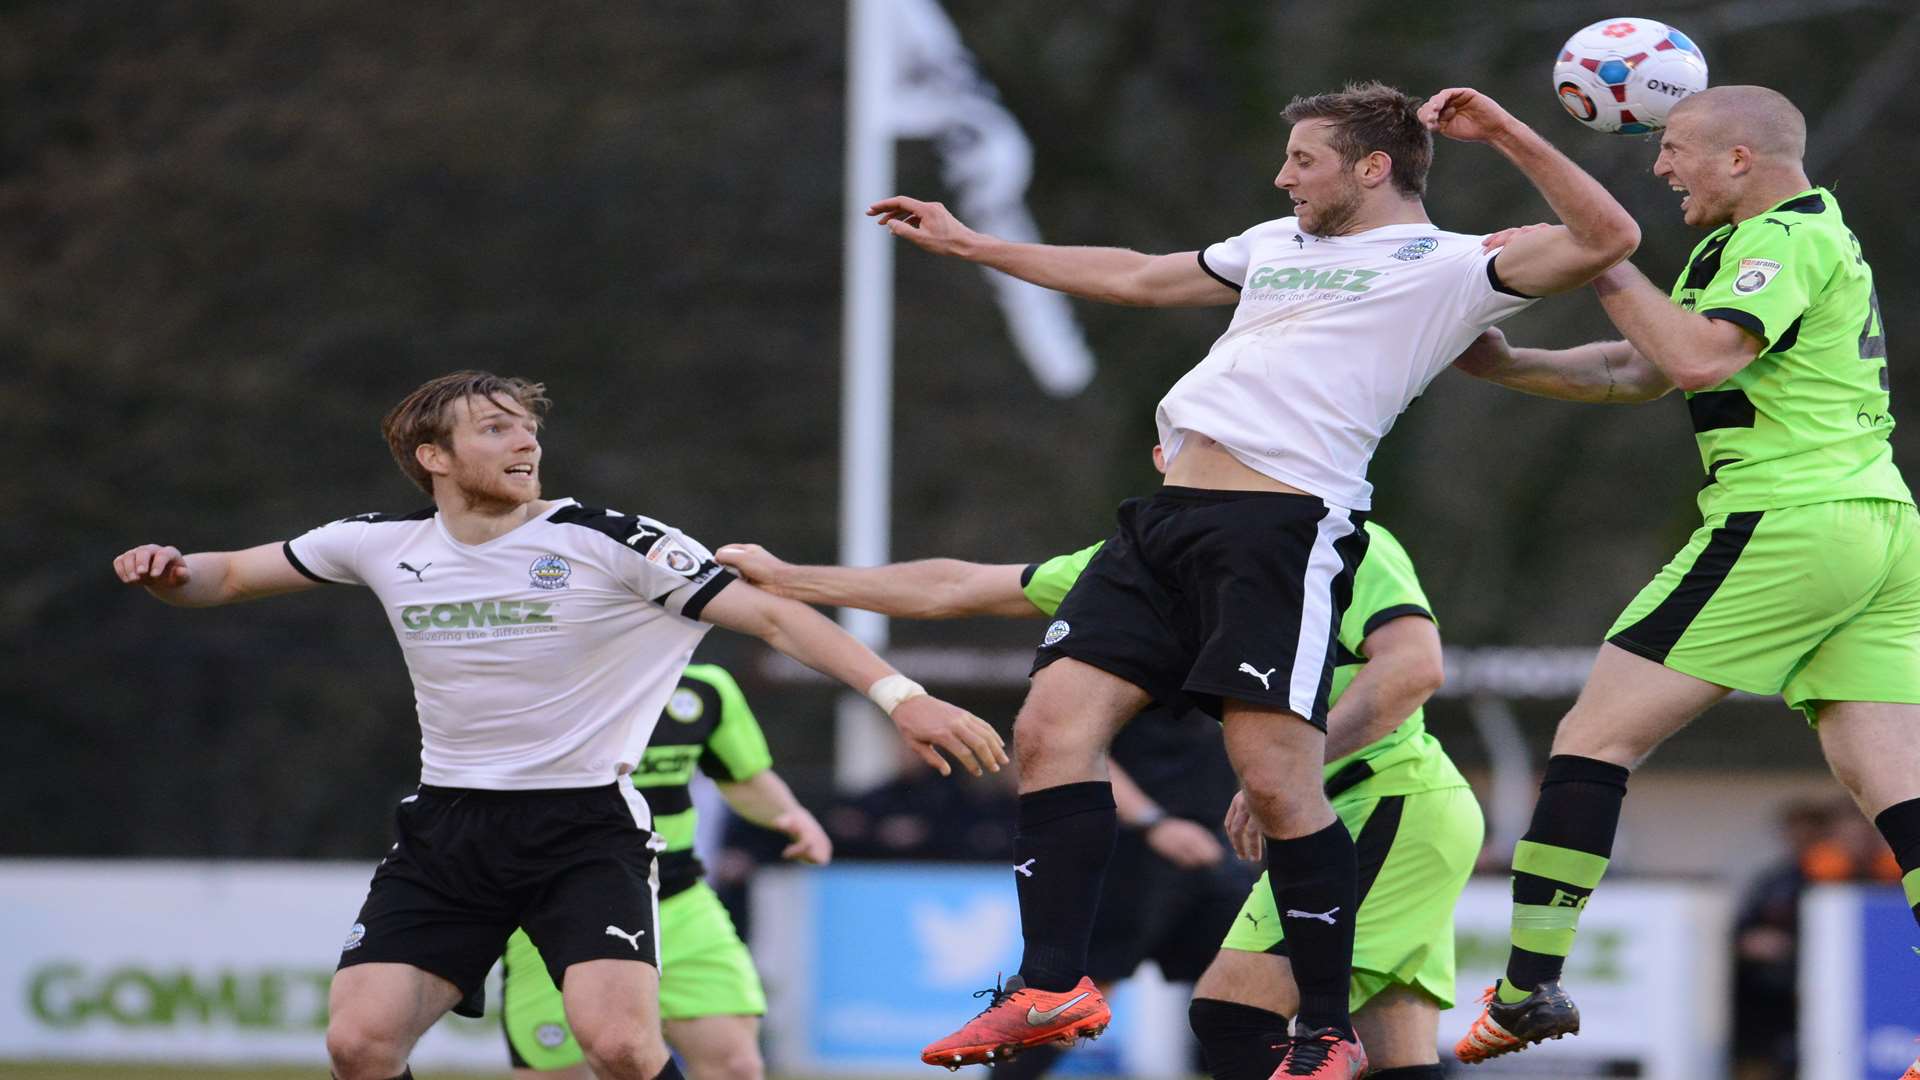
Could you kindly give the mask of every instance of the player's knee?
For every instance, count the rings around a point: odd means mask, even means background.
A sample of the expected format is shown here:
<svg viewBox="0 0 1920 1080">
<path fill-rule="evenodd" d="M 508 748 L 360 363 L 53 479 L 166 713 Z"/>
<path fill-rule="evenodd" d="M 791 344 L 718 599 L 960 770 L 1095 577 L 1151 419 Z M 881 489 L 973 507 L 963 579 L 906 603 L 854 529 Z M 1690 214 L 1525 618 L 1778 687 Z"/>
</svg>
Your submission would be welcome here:
<svg viewBox="0 0 1920 1080">
<path fill-rule="evenodd" d="M 575 1036 L 588 1063 L 598 1076 L 647 1080 L 658 1075 L 670 1058 L 664 1043 L 657 1035 L 629 1025 L 608 1025 L 584 1030 L 576 1029 Z"/>
<path fill-rule="evenodd" d="M 1858 799 L 1867 783 L 1866 770 L 1862 768 L 1859 761 L 1849 756 L 1828 754 L 1828 763 L 1834 777 L 1848 792 Z"/>
<path fill-rule="evenodd" d="M 1269 833 L 1295 831 L 1293 827 L 1326 812 L 1327 803 L 1317 783 L 1301 783 L 1284 764 L 1262 762 L 1241 770 L 1241 780 L 1256 817 Z"/>
<path fill-rule="evenodd" d="M 1022 762 L 1061 760 L 1078 756 L 1097 755 L 1101 749 L 1088 734 L 1071 723 L 1065 715 L 1042 704 L 1029 701 L 1017 715 L 1014 727 L 1015 752 Z"/>
<path fill-rule="evenodd" d="M 729 1047 L 709 1060 L 695 1065 L 690 1062 L 691 1080 L 764 1080 L 764 1063 L 756 1046 L 748 1044 L 743 1046 Z"/>
<path fill-rule="evenodd" d="M 408 1047 L 398 1035 L 369 1020 L 350 1015 L 334 1015 L 329 1023 L 325 1041 L 333 1073 L 340 1080 L 387 1080 L 404 1072 Z"/>
<path fill-rule="evenodd" d="M 1624 723 L 1584 702 L 1577 702 L 1557 726 L 1551 749 L 1551 755 L 1584 757 L 1632 768 L 1646 759 L 1671 732 L 1663 732 L 1654 727 Z"/>
</svg>

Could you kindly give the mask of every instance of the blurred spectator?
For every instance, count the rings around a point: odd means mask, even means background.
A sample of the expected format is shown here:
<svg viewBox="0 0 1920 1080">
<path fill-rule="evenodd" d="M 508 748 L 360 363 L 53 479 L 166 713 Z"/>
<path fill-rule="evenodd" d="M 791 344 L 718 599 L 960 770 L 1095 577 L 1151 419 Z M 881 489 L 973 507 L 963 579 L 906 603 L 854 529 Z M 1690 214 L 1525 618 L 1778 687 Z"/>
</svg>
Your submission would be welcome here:
<svg viewBox="0 0 1920 1080">
<path fill-rule="evenodd" d="M 934 773 L 905 745 L 896 748 L 898 760 L 894 778 L 864 793 L 834 801 L 820 817 L 842 858 L 851 859 L 1004 862 L 1011 859 L 1016 804 L 1012 769 L 977 779 L 958 774 L 945 779 Z"/>
<path fill-rule="evenodd" d="M 1002 862 L 1010 859 L 1015 810 L 1013 769 L 976 779 L 959 773 L 945 779 L 932 772 L 914 752 L 902 744 L 896 747 L 895 775 L 891 780 L 860 794 L 838 797 L 829 802 L 807 799 L 808 804 L 821 808 L 817 816 L 833 840 L 837 859 Z M 779 863 L 788 838 L 728 813 L 718 847 L 706 861 L 709 882 L 726 906 L 743 938 L 750 938 L 749 880 L 760 865 Z"/>
<path fill-rule="evenodd" d="M 1785 806 L 1779 821 L 1788 855 L 1759 876 L 1746 893 L 1735 928 L 1736 951 L 1734 1029 L 1737 1080 L 1792 1080 L 1797 1074 L 1799 917 L 1801 896 L 1809 884 L 1853 882 L 1899 882 L 1901 869 L 1881 835 L 1849 800 L 1799 800 Z"/>
<path fill-rule="evenodd" d="M 1798 931 L 1800 897 L 1809 879 L 1808 868 L 1833 833 L 1835 817 L 1832 801 L 1796 800 L 1783 807 L 1779 823 L 1786 849 L 1785 857 L 1758 876 L 1744 896 L 1735 926 L 1734 1035 L 1736 1080 L 1792 1080 L 1797 1071 Z"/>
<path fill-rule="evenodd" d="M 1902 880 L 1902 872 L 1892 851 L 1876 827 L 1848 800 L 1840 799 L 1829 807 L 1829 826 L 1820 839 L 1810 846 L 1801 861 L 1807 882 L 1861 882 L 1896 883 Z"/>
</svg>

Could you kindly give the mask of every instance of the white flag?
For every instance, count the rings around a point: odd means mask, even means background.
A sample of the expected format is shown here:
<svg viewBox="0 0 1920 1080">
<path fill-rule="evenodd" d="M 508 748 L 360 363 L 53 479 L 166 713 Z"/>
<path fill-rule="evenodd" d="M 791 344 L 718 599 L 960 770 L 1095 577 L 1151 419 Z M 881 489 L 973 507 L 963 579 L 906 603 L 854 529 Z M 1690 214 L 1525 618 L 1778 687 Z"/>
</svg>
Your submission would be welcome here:
<svg viewBox="0 0 1920 1080">
<path fill-rule="evenodd" d="M 1039 230 L 1023 199 L 1032 173 L 1032 146 L 1017 122 L 999 101 L 996 91 L 979 73 L 952 22 L 936 0 L 894 0 L 888 6 L 888 32 L 897 52 L 892 62 L 897 81 L 889 101 L 888 128 L 892 138 L 932 138 L 943 162 L 943 177 L 953 191 L 960 217 L 983 231 L 1012 241 L 1038 242 Z M 1094 359 L 1064 295 L 985 269 L 1018 349 L 1042 387 L 1055 396 L 1071 396 L 1085 387 L 1094 373 Z"/>
</svg>

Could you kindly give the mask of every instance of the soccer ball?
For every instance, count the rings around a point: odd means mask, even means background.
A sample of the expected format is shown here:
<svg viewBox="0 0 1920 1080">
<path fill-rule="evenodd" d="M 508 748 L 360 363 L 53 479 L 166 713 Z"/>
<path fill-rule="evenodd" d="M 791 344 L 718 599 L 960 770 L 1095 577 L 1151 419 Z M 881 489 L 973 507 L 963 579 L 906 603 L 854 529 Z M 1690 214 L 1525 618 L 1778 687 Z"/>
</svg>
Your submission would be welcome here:
<svg viewBox="0 0 1920 1080">
<path fill-rule="evenodd" d="M 1708 67 L 1703 53 L 1685 34 L 1661 22 L 1639 18 L 1618 18 L 1597 22 L 1575 33 L 1564 45 L 1552 72 L 1558 98 L 1569 114 L 1594 131 L 1632 135 L 1663 129 L 1669 111 L 1677 101 L 1708 86 Z"/>
</svg>

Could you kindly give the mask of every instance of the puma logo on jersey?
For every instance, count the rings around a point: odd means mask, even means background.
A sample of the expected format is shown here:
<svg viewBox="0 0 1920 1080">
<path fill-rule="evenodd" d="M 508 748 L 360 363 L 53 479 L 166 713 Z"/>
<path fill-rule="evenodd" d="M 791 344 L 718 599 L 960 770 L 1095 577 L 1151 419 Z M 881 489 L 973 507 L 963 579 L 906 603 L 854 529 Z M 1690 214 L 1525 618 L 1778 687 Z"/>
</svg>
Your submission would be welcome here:
<svg viewBox="0 0 1920 1080">
<path fill-rule="evenodd" d="M 1030 859 L 1025 862 L 1014 866 L 1014 870 L 1020 875 L 1031 878 L 1033 875 L 1031 868 L 1038 859 Z"/>
<path fill-rule="evenodd" d="M 1242 917 L 1246 919 L 1253 926 L 1255 930 L 1258 930 L 1260 919 L 1256 916 L 1249 912 L 1243 912 Z"/>
<path fill-rule="evenodd" d="M 1293 238 L 1299 249 L 1303 250 L 1305 245 L 1305 241 L 1302 235 L 1298 233 L 1296 233 Z"/>
<path fill-rule="evenodd" d="M 635 951 L 639 951 L 638 938 L 647 932 L 643 929 L 630 933 L 620 930 L 617 926 L 609 925 L 605 928 L 605 935 L 618 937 L 628 941 Z"/>
<path fill-rule="evenodd" d="M 1336 925 L 1335 915 L 1341 908 L 1337 906 L 1323 913 L 1313 913 L 1294 909 L 1290 909 L 1285 913 L 1288 918 L 1301 918 L 1321 921 L 1330 926 Z"/>
<path fill-rule="evenodd" d="M 425 564 L 418 568 L 414 567 L 407 562 L 403 561 L 397 563 L 396 568 L 412 573 L 416 577 L 417 581 L 424 582 L 423 571 L 431 566 L 431 562 Z"/>
<path fill-rule="evenodd" d="M 1269 685 L 1269 678 L 1278 668 L 1270 668 L 1265 672 L 1260 671 L 1243 661 L 1239 666 L 1238 672 L 1248 674 L 1260 680 L 1264 689 L 1271 689 Z"/>
<path fill-rule="evenodd" d="M 1772 217 L 1768 217 L 1763 220 L 1781 227 L 1790 238 L 1791 232 L 1791 228 L 1800 223 L 1788 224 Z"/>
</svg>

